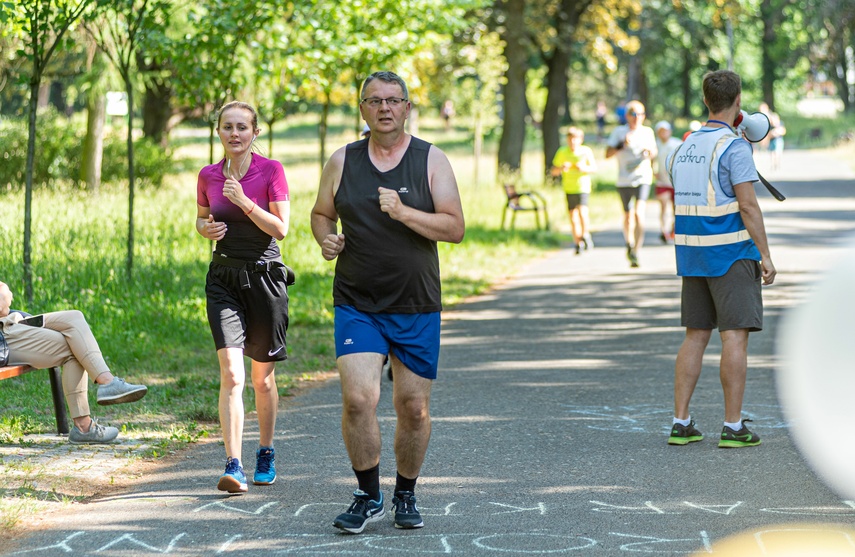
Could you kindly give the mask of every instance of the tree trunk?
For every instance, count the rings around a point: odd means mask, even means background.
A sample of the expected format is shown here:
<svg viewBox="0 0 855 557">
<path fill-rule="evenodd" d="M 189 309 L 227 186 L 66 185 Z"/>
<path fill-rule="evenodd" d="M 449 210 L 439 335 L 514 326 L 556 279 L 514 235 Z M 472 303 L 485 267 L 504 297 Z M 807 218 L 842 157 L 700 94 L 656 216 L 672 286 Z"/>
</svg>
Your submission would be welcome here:
<svg viewBox="0 0 855 557">
<path fill-rule="evenodd" d="M 170 130 L 170 126 L 175 124 L 172 120 L 173 111 L 171 102 L 173 90 L 167 81 L 163 80 L 150 78 L 145 80 L 145 89 L 142 106 L 142 127 L 143 135 L 165 148 L 168 144 L 168 134 Z"/>
<path fill-rule="evenodd" d="M 321 169 L 323 169 L 326 159 L 325 148 L 328 126 L 328 120 L 330 108 L 330 102 L 329 91 L 325 91 L 324 102 L 322 108 L 321 119 L 319 125 L 320 161 Z"/>
<path fill-rule="evenodd" d="M 33 74 L 30 81 L 30 92 L 28 122 L 28 141 L 25 178 L 25 192 L 23 254 L 23 277 L 25 296 L 28 306 L 33 304 L 33 294 L 31 254 L 32 204 L 32 195 L 35 153 L 36 133 L 36 117 L 39 103 L 40 83 L 42 71 L 38 64 L 33 70 Z"/>
<path fill-rule="evenodd" d="M 552 166 L 552 160 L 560 145 L 560 126 L 566 115 L 564 113 L 568 98 L 567 86 L 568 76 L 567 70 L 570 56 L 568 50 L 564 48 L 556 48 L 552 56 L 547 62 L 547 96 L 542 123 L 544 167 L 547 176 Z"/>
<path fill-rule="evenodd" d="M 49 105 L 50 95 L 50 89 L 51 91 L 50 83 L 40 83 L 39 88 L 36 95 L 37 99 L 37 109 L 41 109 L 45 108 Z"/>
<path fill-rule="evenodd" d="M 412 106 L 408 122 L 409 133 L 412 135 L 419 136 L 419 118 L 420 114 L 419 110 L 417 106 Z"/>
<path fill-rule="evenodd" d="M 694 69 L 694 57 L 691 50 L 687 48 L 683 50 L 683 64 L 681 72 L 682 102 L 682 116 L 687 119 L 692 117 L 692 107 L 691 107 L 693 95 L 691 89 L 691 74 Z"/>
<path fill-rule="evenodd" d="M 474 131 L 473 152 L 474 157 L 473 172 L 473 185 L 477 187 L 479 184 L 479 168 L 483 147 L 483 135 L 482 112 L 479 106 L 474 113 L 474 122 L 473 127 Z"/>
<path fill-rule="evenodd" d="M 563 123 L 571 121 L 568 88 L 568 70 L 573 37 L 580 15 L 590 4 L 590 0 L 561 0 L 559 11 L 556 15 L 555 28 L 557 39 L 552 56 L 547 61 L 547 97 L 542 124 L 545 174 L 548 175 L 552 165 L 552 160 L 561 143 L 560 128 Z"/>
<path fill-rule="evenodd" d="M 273 128 L 275 124 L 278 120 L 274 118 L 266 122 L 268 130 L 268 157 L 273 159 L 273 145 L 274 141 Z"/>
<path fill-rule="evenodd" d="M 209 119 L 208 123 L 209 127 L 209 164 L 213 164 L 214 160 L 214 149 L 216 132 L 215 131 L 216 127 L 216 123 Z"/>
<path fill-rule="evenodd" d="M 762 97 L 769 107 L 770 111 L 776 111 L 774 92 L 774 87 L 776 80 L 776 76 L 777 64 L 772 54 L 777 39 L 776 30 L 779 18 L 775 14 L 775 8 L 772 4 L 772 0 L 762 0 L 760 8 L 761 19 L 763 22 L 763 33 L 761 39 L 761 81 Z"/>
<path fill-rule="evenodd" d="M 844 112 L 848 114 L 853 111 L 853 105 L 850 87 L 847 77 L 847 69 L 850 63 L 847 56 L 845 45 L 838 45 L 839 51 L 836 57 L 837 59 L 834 69 L 833 75 L 839 97 L 844 105 Z"/>
<path fill-rule="evenodd" d="M 125 82 L 128 101 L 128 116 L 127 139 L 129 192 L 128 203 L 128 226 L 127 259 L 126 263 L 128 280 L 133 281 L 134 245 L 134 219 L 135 179 L 133 137 L 133 116 L 134 112 L 133 91 L 133 86 L 128 76 L 126 76 Z"/>
<path fill-rule="evenodd" d="M 632 55 L 629 60 L 627 75 L 627 89 L 626 100 L 641 100 L 642 86 L 642 68 L 641 70 L 642 63 L 640 49 L 636 54 Z"/>
<path fill-rule="evenodd" d="M 88 191 L 98 192 L 100 188 L 103 152 L 104 132 L 106 117 L 106 95 L 91 90 L 87 100 L 87 131 L 83 147 L 81 170 L 81 179 L 86 185 Z"/>
<path fill-rule="evenodd" d="M 520 169 L 525 136 L 525 120 L 527 105 L 525 96 L 527 63 L 528 53 L 524 13 L 525 9 L 525 0 L 504 0 L 505 24 L 502 37 L 505 42 L 504 54 L 508 67 L 505 74 L 506 81 L 503 87 L 503 123 L 498 153 L 499 177 L 508 173 L 517 174 Z"/>
<path fill-rule="evenodd" d="M 356 109 L 355 114 L 354 129 L 357 138 L 361 136 L 362 126 L 361 114 L 359 108 L 360 103 L 361 99 L 361 91 L 362 79 L 358 76 L 354 76 L 354 83 L 356 94 Z"/>
</svg>

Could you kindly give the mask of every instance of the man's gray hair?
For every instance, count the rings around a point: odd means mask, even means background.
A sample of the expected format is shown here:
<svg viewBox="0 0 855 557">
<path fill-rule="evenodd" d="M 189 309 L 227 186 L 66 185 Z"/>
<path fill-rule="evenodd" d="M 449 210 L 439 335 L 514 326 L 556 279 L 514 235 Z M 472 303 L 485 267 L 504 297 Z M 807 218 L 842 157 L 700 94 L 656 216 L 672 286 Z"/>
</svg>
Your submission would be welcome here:
<svg viewBox="0 0 855 557">
<path fill-rule="evenodd" d="M 387 83 L 395 83 L 401 86 L 403 97 L 408 100 L 408 89 L 403 79 L 396 74 L 390 71 L 379 71 L 373 73 L 367 77 L 363 84 L 361 92 L 361 97 L 364 98 L 365 90 L 369 83 L 374 80 L 378 79 Z"/>
</svg>

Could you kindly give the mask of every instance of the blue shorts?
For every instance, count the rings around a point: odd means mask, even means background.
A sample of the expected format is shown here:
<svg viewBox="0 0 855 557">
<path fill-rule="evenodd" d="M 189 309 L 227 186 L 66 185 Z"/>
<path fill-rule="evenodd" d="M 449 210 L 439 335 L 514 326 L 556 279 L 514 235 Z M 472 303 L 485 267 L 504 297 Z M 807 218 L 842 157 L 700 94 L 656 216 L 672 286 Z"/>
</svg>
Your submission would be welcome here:
<svg viewBox="0 0 855 557">
<path fill-rule="evenodd" d="M 410 370 L 421 377 L 432 380 L 437 378 L 440 341 L 440 312 L 407 314 L 393 313 L 372 313 L 362 312 L 351 306 L 335 306 L 335 335 L 336 357 L 357 353 L 373 352 L 385 355 L 392 351 L 397 358 Z"/>
</svg>

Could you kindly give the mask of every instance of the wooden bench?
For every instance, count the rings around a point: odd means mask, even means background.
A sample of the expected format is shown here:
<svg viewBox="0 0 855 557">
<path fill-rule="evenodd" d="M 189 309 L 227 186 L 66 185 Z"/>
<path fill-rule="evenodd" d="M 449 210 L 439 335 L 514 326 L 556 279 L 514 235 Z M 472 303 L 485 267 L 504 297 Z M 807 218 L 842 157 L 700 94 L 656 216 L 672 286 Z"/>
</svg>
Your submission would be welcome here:
<svg viewBox="0 0 855 557">
<path fill-rule="evenodd" d="M 49 374 L 58 434 L 63 435 L 67 435 L 69 430 L 66 405 L 64 397 L 61 376 L 61 369 L 58 367 L 52 367 L 47 370 Z M 35 368 L 24 365 L 10 366 L 0 367 L 0 380 L 17 377 L 29 372 L 37 371 Z"/>
</svg>

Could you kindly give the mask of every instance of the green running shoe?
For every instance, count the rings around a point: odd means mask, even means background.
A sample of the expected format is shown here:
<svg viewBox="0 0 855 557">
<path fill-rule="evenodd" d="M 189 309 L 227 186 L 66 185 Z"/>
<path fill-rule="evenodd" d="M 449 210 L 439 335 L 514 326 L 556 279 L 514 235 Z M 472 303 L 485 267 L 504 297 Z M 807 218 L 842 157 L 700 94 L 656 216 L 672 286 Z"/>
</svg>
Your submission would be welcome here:
<svg viewBox="0 0 855 557">
<path fill-rule="evenodd" d="M 719 442 L 719 448 L 737 448 L 755 446 L 761 444 L 760 437 L 755 433 L 751 431 L 746 427 L 745 423 L 753 420 L 747 419 L 741 420 L 742 426 L 738 432 L 727 426 L 724 426 L 721 435 L 721 439 Z"/>
<path fill-rule="evenodd" d="M 697 429 L 696 429 L 694 420 L 691 420 L 688 426 L 677 423 L 673 424 L 668 443 L 670 445 L 685 445 L 692 442 L 702 441 L 704 435 Z"/>
</svg>

